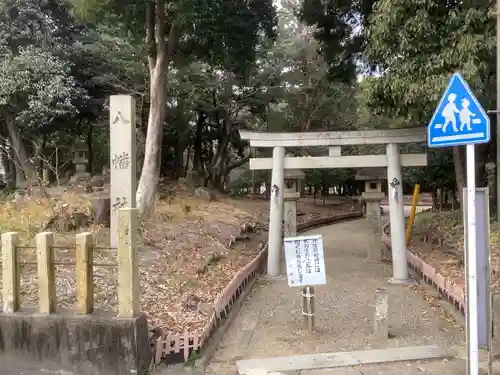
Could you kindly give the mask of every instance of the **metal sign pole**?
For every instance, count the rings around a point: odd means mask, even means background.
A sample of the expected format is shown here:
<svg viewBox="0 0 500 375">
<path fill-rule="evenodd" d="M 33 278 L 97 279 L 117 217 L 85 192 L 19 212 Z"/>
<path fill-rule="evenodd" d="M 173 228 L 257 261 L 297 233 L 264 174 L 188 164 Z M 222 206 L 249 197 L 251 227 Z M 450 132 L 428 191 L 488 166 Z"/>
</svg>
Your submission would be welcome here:
<svg viewBox="0 0 500 375">
<path fill-rule="evenodd" d="M 480 330 L 479 323 L 479 307 L 489 309 L 484 302 L 479 306 L 478 285 L 478 259 L 477 250 L 484 247 L 477 245 L 477 239 L 484 239 L 489 235 L 485 233 L 477 234 L 476 213 L 475 164 L 475 144 L 489 143 L 491 136 L 491 126 L 489 117 L 461 75 L 457 71 L 452 76 L 428 125 L 428 147 L 449 147 L 466 145 L 467 197 L 467 225 L 463 227 L 467 238 L 466 268 L 467 272 L 466 307 L 467 360 L 467 375 L 479 375 L 479 355 L 480 331 L 482 346 L 488 345 L 488 337 L 484 337 L 484 330 Z M 482 286 L 481 291 L 482 299 L 488 298 L 489 286 Z M 484 260 L 488 253 L 484 249 L 482 256 L 479 260 Z M 481 270 L 481 283 L 484 284 L 484 274 Z M 488 314 L 482 309 L 483 314 L 486 319 Z"/>
<path fill-rule="evenodd" d="M 475 174 L 475 148 L 474 144 L 467 144 L 466 149 L 467 196 L 467 265 L 466 315 L 467 323 L 466 335 L 467 333 L 468 362 L 467 360 L 468 367 L 467 371 L 468 375 L 479 375 L 479 369 L 478 327 L 477 292 L 478 288 L 477 283 L 476 235 L 476 211 L 475 207 L 476 203 Z"/>
<path fill-rule="evenodd" d="M 492 313 L 491 276 L 490 230 L 489 190 L 489 188 L 476 188 L 475 212 L 476 230 L 476 249 L 477 281 L 477 298 L 478 340 L 478 348 L 486 348 L 488 357 L 488 375 L 492 375 Z M 462 196 L 463 212 L 463 222 L 467 225 L 468 219 L 468 188 L 464 187 Z M 465 255 L 465 265 L 469 264 L 468 257 L 468 227 L 464 224 L 464 242 L 466 246 Z M 465 280 L 468 281 L 468 270 L 465 266 Z M 466 319 L 466 337 L 468 337 L 468 319 Z M 467 369 L 469 369 L 468 360 L 467 362 Z M 468 346 L 467 347 L 467 353 L 469 353 Z"/>
</svg>

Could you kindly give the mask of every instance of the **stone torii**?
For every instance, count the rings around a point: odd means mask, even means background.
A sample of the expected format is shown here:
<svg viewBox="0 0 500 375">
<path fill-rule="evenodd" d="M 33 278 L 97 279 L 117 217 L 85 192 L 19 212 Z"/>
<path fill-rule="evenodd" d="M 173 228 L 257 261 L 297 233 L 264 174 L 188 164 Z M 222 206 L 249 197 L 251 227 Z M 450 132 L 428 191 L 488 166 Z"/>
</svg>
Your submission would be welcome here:
<svg viewBox="0 0 500 375">
<path fill-rule="evenodd" d="M 267 273 L 268 277 L 278 277 L 280 273 L 280 259 L 282 224 L 284 213 L 284 169 L 346 168 L 382 167 L 387 168 L 392 244 L 393 276 L 389 282 L 396 284 L 413 283 L 408 274 L 405 238 L 404 209 L 401 166 L 427 166 L 427 154 L 400 154 L 399 143 L 417 143 L 426 141 L 427 129 L 419 128 L 334 132 L 273 133 L 269 132 L 256 132 L 240 130 L 240 136 L 242 140 L 248 140 L 253 148 L 273 148 L 273 158 L 256 158 L 250 159 L 250 170 L 272 170 L 270 209 Z M 341 151 L 341 146 L 365 145 L 370 144 L 386 144 L 386 153 L 381 155 L 356 155 L 342 156 Z M 329 146 L 329 156 L 307 157 L 285 157 L 285 147 L 314 147 L 317 146 Z"/>
</svg>

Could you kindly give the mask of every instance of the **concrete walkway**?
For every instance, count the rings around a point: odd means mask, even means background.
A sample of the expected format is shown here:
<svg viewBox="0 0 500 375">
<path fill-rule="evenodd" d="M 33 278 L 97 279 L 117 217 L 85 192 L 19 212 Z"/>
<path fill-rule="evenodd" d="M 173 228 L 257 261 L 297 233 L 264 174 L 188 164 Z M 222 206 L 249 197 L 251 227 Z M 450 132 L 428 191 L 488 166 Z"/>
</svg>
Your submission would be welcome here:
<svg viewBox="0 0 500 375">
<path fill-rule="evenodd" d="M 460 328 L 440 318 L 439 314 L 425 301 L 422 295 L 405 286 L 394 286 L 387 283 L 392 271 L 390 265 L 369 263 L 365 260 L 368 243 L 368 223 L 364 220 L 357 220 L 311 230 L 308 234 L 322 234 L 327 274 L 327 285 L 316 287 L 317 333 L 310 334 L 302 329 L 299 289 L 289 288 L 285 279 L 276 281 L 260 280 L 242 307 L 222 341 L 207 368 L 207 372 L 219 375 L 236 375 L 235 361 L 245 359 L 334 352 L 402 347 L 437 344 L 451 351 L 463 353 L 464 335 Z M 465 361 L 458 359 L 423 362 L 410 362 L 317 370 L 302 370 L 300 375 L 332 374 L 361 374 L 365 375 L 386 374 L 423 374 L 456 375 L 465 374 Z M 389 296 L 389 319 L 391 339 L 375 342 L 370 336 L 374 311 L 372 307 L 374 292 L 377 287 L 385 288 Z"/>
</svg>

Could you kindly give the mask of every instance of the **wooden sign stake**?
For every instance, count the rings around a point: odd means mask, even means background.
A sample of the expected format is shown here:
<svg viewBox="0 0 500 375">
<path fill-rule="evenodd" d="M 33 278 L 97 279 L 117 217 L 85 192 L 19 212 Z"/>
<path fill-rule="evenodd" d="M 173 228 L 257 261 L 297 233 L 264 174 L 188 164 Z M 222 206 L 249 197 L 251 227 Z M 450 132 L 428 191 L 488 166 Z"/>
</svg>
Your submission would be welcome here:
<svg viewBox="0 0 500 375">
<path fill-rule="evenodd" d="M 315 328 L 315 306 L 314 299 L 315 301 L 314 287 L 307 285 L 302 290 L 302 310 L 304 326 L 311 332 L 313 332 Z"/>
</svg>

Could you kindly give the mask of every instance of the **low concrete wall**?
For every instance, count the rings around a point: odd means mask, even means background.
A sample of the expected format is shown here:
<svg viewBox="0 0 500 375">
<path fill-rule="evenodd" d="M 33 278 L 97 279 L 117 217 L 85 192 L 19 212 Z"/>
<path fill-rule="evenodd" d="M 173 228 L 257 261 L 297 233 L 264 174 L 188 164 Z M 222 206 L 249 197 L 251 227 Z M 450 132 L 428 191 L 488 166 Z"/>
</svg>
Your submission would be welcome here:
<svg viewBox="0 0 500 375">
<path fill-rule="evenodd" d="M 133 318 L 119 318 L 95 314 L 86 316 L 50 314 L 45 315 L 22 312 L 9 314 L 0 312 L 0 361 L 19 363 L 19 369 L 23 370 L 23 365 L 39 364 L 40 369 L 47 368 L 77 375 L 118 375 L 135 374 L 142 375 L 146 373 L 150 362 L 150 347 L 149 343 L 147 321 L 144 316 Z"/>
</svg>

